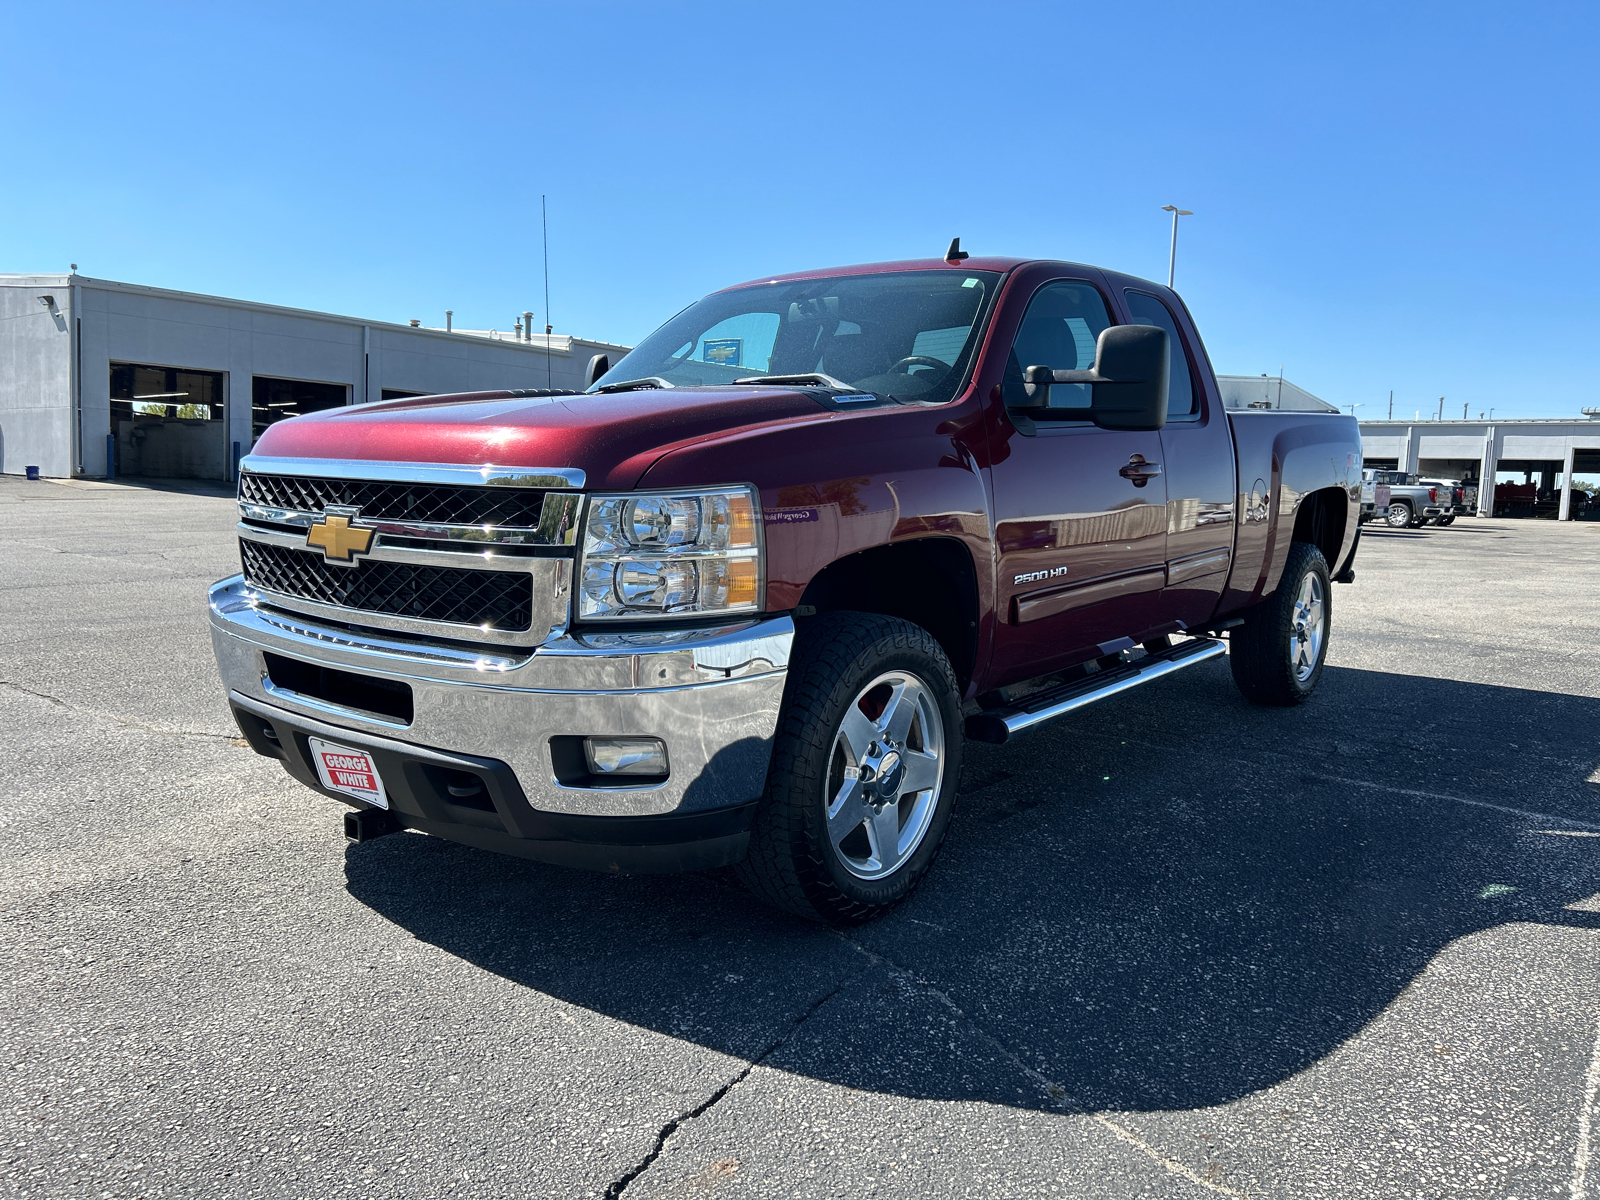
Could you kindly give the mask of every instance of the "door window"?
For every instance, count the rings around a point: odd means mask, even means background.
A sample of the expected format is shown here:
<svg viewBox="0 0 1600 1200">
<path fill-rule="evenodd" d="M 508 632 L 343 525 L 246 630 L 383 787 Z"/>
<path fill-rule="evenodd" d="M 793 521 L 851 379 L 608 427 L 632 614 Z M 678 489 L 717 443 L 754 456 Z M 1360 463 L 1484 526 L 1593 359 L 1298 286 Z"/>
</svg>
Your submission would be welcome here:
<svg viewBox="0 0 1600 1200">
<path fill-rule="evenodd" d="M 1157 326 L 1168 333 L 1169 383 L 1168 419 L 1195 414 L 1198 410 L 1192 370 L 1176 322 L 1166 305 L 1156 296 L 1128 289 L 1125 294 L 1134 324 Z"/>
<path fill-rule="evenodd" d="M 1111 322 L 1103 299 L 1096 287 L 1086 282 L 1063 281 L 1047 284 L 1034 295 L 1019 327 L 1007 364 L 1002 385 L 1003 397 L 1008 404 L 1026 405 L 1023 371 L 1029 366 L 1044 365 L 1056 370 L 1087 370 L 1093 366 L 1098 336 Z M 1051 410 L 1074 409 L 1073 417 L 1083 417 L 1091 402 L 1089 384 L 1052 385 L 1048 408 L 1043 412 L 1029 411 L 1034 418 L 1051 416 Z"/>
</svg>

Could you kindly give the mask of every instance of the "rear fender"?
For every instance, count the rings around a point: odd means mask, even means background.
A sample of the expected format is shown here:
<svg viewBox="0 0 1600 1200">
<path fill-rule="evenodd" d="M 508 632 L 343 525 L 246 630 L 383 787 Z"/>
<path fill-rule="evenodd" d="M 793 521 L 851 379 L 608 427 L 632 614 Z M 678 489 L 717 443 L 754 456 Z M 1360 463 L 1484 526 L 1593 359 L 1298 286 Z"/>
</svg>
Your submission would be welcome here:
<svg viewBox="0 0 1600 1200">
<path fill-rule="evenodd" d="M 1332 489 L 1346 510 L 1335 559 L 1328 565 L 1336 573 L 1352 552 L 1359 523 L 1361 454 L 1358 430 L 1353 419 L 1340 416 L 1302 413 L 1284 414 L 1232 414 L 1240 482 L 1238 535 L 1235 562 L 1218 612 L 1226 614 L 1251 606 L 1274 592 L 1281 578 L 1302 504 L 1312 494 Z"/>
</svg>

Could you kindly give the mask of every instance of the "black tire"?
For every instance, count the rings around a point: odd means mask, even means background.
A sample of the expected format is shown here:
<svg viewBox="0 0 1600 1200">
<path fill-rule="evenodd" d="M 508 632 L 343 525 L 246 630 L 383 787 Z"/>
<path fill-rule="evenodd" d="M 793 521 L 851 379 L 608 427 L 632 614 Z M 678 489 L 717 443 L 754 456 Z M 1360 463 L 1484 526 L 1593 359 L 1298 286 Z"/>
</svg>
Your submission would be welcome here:
<svg viewBox="0 0 1600 1200">
<path fill-rule="evenodd" d="M 1411 526 L 1414 519 L 1414 514 L 1410 506 L 1403 502 L 1392 502 L 1385 522 L 1389 527 L 1399 529 Z"/>
<path fill-rule="evenodd" d="M 957 683 L 945 653 L 929 633 L 908 621 L 874 614 L 828 613 L 804 622 L 799 632 L 778 723 L 766 788 L 752 826 L 748 856 L 734 868 L 740 881 L 757 896 L 796 915 L 838 926 L 855 925 L 875 917 L 908 896 L 933 863 L 949 825 L 959 773 L 963 732 Z M 829 785 L 838 770 L 838 744 L 846 718 L 869 684 L 891 672 L 916 679 L 937 718 L 939 728 L 922 732 L 921 741 L 942 735 L 938 781 L 919 819 L 924 831 L 892 873 L 873 879 L 859 877 L 845 864 L 850 841 L 842 852 L 828 832 Z M 915 816 L 918 799 L 907 791 Z"/>
<path fill-rule="evenodd" d="M 1251 703 L 1274 706 L 1295 706 L 1305 701 L 1316 688 L 1324 668 L 1331 629 L 1331 584 L 1328 567 L 1319 549 L 1308 543 L 1293 542 L 1277 591 L 1246 613 L 1243 625 L 1230 631 L 1229 659 L 1235 685 Z M 1320 635 L 1309 672 L 1302 669 L 1306 664 L 1295 662 L 1301 643 L 1296 636 L 1301 600 L 1308 578 L 1314 581 L 1313 588 L 1320 593 Z"/>
<path fill-rule="evenodd" d="M 1446 516 L 1441 516 L 1436 520 L 1436 524 L 1442 527 L 1451 525 L 1456 518 L 1454 514 Z"/>
</svg>

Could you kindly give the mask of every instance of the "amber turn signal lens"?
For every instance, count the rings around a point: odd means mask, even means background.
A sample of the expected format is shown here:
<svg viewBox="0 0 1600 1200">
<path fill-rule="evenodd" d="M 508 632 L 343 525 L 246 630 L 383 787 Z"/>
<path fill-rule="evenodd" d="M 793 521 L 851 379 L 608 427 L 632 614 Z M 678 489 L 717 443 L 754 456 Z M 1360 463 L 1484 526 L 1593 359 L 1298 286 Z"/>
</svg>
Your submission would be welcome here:
<svg viewBox="0 0 1600 1200">
<path fill-rule="evenodd" d="M 732 560 L 727 564 L 728 574 L 728 585 L 727 602 L 729 606 L 755 603 L 757 599 L 757 577 L 756 562 L 750 559 Z"/>
<path fill-rule="evenodd" d="M 751 547 L 755 545 L 755 530 L 753 506 L 749 497 L 745 495 L 729 496 L 729 537 L 728 546 L 733 547 Z"/>
</svg>

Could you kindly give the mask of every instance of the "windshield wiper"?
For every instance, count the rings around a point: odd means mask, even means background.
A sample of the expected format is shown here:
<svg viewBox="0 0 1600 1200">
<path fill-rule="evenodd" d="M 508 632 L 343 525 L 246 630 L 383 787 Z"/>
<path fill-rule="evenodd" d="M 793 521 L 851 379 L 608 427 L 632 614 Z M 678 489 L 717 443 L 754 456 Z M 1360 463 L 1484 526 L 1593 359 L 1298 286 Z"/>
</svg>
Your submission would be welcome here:
<svg viewBox="0 0 1600 1200">
<path fill-rule="evenodd" d="M 595 389 L 592 394 L 618 392 L 632 390 L 672 388 L 677 386 L 660 376 L 653 376 L 618 382 L 603 385 Z"/>
<path fill-rule="evenodd" d="M 735 385 L 756 384 L 779 385 L 799 385 L 822 386 L 848 392 L 853 392 L 858 390 L 851 385 L 826 374 L 818 373 L 804 373 L 787 375 L 767 375 L 741 378 L 734 381 Z"/>
</svg>

